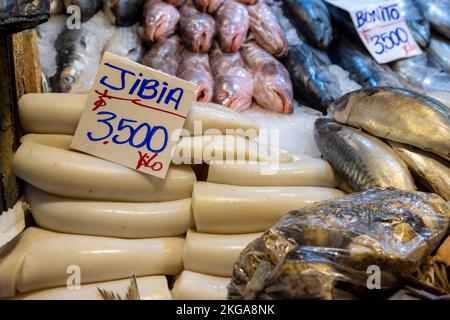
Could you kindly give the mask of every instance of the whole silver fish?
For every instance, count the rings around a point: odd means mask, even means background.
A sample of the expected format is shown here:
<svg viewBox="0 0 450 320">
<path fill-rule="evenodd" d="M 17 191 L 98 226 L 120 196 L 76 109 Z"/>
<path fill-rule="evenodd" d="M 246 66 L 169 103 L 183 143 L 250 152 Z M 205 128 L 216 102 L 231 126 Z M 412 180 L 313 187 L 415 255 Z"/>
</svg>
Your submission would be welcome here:
<svg viewBox="0 0 450 320">
<path fill-rule="evenodd" d="M 442 196 L 445 200 L 450 201 L 450 163 L 439 157 L 433 154 L 408 145 L 399 143 L 398 142 L 388 141 L 390 145 L 408 166 L 414 175 L 425 185 L 434 192 Z"/>
<path fill-rule="evenodd" d="M 406 191 L 415 191 L 415 185 L 406 165 L 394 151 L 389 146 L 379 139 L 370 135 L 364 133 L 357 129 L 345 126 L 326 118 L 318 118 L 315 123 L 315 135 L 316 141 L 324 159 L 328 160 L 332 165 L 351 186 L 357 191 L 361 191 L 379 187 L 394 187 Z"/>
<path fill-rule="evenodd" d="M 433 56 L 447 72 L 450 72 L 450 42 L 442 37 L 436 36 L 438 35 L 433 35 L 431 39 L 431 41 L 428 50 Z M 450 92 L 450 87 L 449 90 Z"/>
<path fill-rule="evenodd" d="M 379 88 L 369 88 L 349 93 L 333 103 L 328 110 L 329 115 L 341 123 L 363 129 L 373 135 L 383 138 L 412 145 L 439 155 L 450 160 L 450 121 L 449 108 L 435 100 L 407 89 L 381 87 Z"/>
<path fill-rule="evenodd" d="M 398 3 L 398 8 L 400 12 L 408 26 L 414 38 L 421 48 L 425 48 L 429 45 L 431 33 L 430 30 L 430 26 L 428 22 L 424 17 L 419 9 L 415 4 L 413 0 L 403 0 Z"/>
<path fill-rule="evenodd" d="M 434 56 L 427 52 L 424 52 L 424 54 L 396 61 L 392 63 L 392 68 L 398 75 L 406 87 L 423 92 L 430 90 L 446 91 L 450 91 L 450 73 L 446 72 L 438 60 L 435 59 Z"/>
<path fill-rule="evenodd" d="M 429 22 L 432 28 L 440 33 L 449 39 L 450 39 L 450 0 L 415 0 L 415 2 L 422 12 L 424 16 Z"/>
<path fill-rule="evenodd" d="M 339 65 L 349 72 L 352 79 L 357 82 L 363 87 L 368 87 L 389 86 L 402 87 L 400 80 L 396 74 L 386 65 L 380 65 L 360 47 L 352 43 L 345 37 L 341 36 L 340 38 L 333 42 L 329 51 L 329 55 L 334 63 Z"/>
<path fill-rule="evenodd" d="M 283 11 L 300 33 L 312 44 L 321 48 L 327 48 L 331 41 L 333 36 L 332 31 L 332 25 L 330 19 L 330 15 L 326 6 L 322 0 L 283 0 Z"/>
</svg>

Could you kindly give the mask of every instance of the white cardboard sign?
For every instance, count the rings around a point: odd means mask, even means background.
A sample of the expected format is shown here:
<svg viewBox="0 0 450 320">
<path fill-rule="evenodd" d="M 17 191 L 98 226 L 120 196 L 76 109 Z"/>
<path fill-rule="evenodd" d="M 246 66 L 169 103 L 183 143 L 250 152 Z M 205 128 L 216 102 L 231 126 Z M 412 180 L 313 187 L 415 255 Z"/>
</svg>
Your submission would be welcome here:
<svg viewBox="0 0 450 320">
<path fill-rule="evenodd" d="M 324 0 L 329 3 L 349 12 L 355 27 L 362 41 L 370 53 L 377 62 L 381 64 L 422 54 L 422 51 L 414 39 L 412 34 L 403 18 L 399 9 L 399 4 L 404 0 Z"/>
<path fill-rule="evenodd" d="M 71 144 L 73 148 L 160 178 L 165 178 L 172 156 L 174 148 L 179 138 L 180 133 L 186 119 L 189 107 L 194 98 L 195 84 L 180 79 L 106 52 L 103 57 L 96 79 Z"/>
</svg>

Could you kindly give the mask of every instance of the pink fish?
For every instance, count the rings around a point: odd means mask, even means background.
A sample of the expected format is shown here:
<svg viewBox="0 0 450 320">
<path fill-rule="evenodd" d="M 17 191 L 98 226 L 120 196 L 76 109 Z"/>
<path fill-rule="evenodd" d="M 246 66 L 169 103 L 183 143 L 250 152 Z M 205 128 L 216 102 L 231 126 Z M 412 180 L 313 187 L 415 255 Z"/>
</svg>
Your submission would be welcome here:
<svg viewBox="0 0 450 320">
<path fill-rule="evenodd" d="M 152 41 L 157 41 L 166 38 L 174 33 L 177 24 L 180 18 L 180 15 L 177 9 L 173 6 L 169 4 L 162 2 L 158 0 L 148 0 L 144 7 L 144 16 L 145 36 L 147 40 Z"/>
<path fill-rule="evenodd" d="M 154 69 L 159 70 L 168 74 L 175 76 L 177 72 L 180 61 L 183 49 L 182 40 L 176 35 L 174 35 L 169 38 L 162 40 L 153 45 L 151 49 L 148 51 L 143 60 L 143 64 Z"/>
<path fill-rule="evenodd" d="M 185 0 L 163 0 L 166 2 L 176 7 L 178 7 L 182 5 L 187 1 Z"/>
<path fill-rule="evenodd" d="M 245 6 L 232 0 L 230 0 L 221 5 L 216 13 L 216 18 L 219 42 L 222 51 L 227 52 L 237 52 L 246 39 L 249 27 L 249 15 Z"/>
<path fill-rule="evenodd" d="M 210 14 L 214 14 L 218 9 L 226 0 L 194 0 L 194 2 L 196 6 L 199 10 L 203 12 L 207 12 Z"/>
<path fill-rule="evenodd" d="M 185 50 L 182 57 L 178 70 L 177 75 L 180 78 L 197 84 L 197 89 L 195 93 L 196 101 L 205 102 L 209 102 L 213 99 L 213 94 L 214 82 L 210 67 L 208 54 L 198 53 L 192 52 Z"/>
<path fill-rule="evenodd" d="M 243 58 L 247 66 L 250 70 L 253 76 L 253 83 L 254 91 L 253 96 L 255 100 L 261 107 L 281 113 L 287 114 L 293 112 L 293 89 L 291 80 L 288 72 L 284 66 L 270 54 L 261 48 L 254 42 L 248 42 L 242 47 L 241 52 Z"/>
</svg>

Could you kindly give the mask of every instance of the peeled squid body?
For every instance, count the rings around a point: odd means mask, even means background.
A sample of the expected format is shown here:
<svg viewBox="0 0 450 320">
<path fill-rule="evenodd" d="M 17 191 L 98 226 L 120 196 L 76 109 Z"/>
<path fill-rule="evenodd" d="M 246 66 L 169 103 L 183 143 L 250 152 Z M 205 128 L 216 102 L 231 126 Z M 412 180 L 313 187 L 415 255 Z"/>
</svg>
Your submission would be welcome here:
<svg viewBox="0 0 450 320">
<path fill-rule="evenodd" d="M 54 134 L 28 134 L 23 136 L 20 140 L 21 144 L 29 142 L 40 144 L 57 148 L 69 150 L 71 149 L 71 144 L 73 137 L 72 135 Z"/>
<path fill-rule="evenodd" d="M 26 198 L 31 207 L 33 218 L 40 227 L 50 230 L 67 233 L 128 238 L 149 238 L 181 235 L 194 225 L 191 210 L 191 199 L 187 199 L 163 202 L 147 203 L 107 202 L 71 199 L 57 196 L 47 193 L 29 185 L 25 189 Z"/>
<path fill-rule="evenodd" d="M 171 292 L 174 299 L 177 300 L 226 300 L 227 296 L 227 287 L 231 280 L 230 278 L 213 276 L 184 270 L 176 279 L 173 288 Z"/>
<path fill-rule="evenodd" d="M 21 294 L 12 298 L 15 300 L 97 300 L 103 300 L 98 289 L 101 289 L 119 294 L 121 297 L 125 297 L 131 280 L 126 279 L 111 281 L 80 285 L 80 288 L 70 288 L 66 286 L 57 288 L 47 289 Z M 145 277 L 136 277 L 140 298 L 142 300 L 173 300 L 169 290 L 167 280 L 165 276 L 147 276 Z"/>
<path fill-rule="evenodd" d="M 270 227 L 289 211 L 310 205 L 314 202 L 336 198 L 345 195 L 342 191 L 333 188 L 311 187 L 259 187 L 237 186 L 204 182 L 197 182 L 194 186 L 192 201 L 193 212 L 197 230 L 201 232 L 231 234 L 261 232 Z"/>
<path fill-rule="evenodd" d="M 108 161 L 85 154 L 44 145 L 35 143 L 26 142 L 19 147 L 13 159 L 13 170 L 16 175 L 30 184 L 44 191 L 60 196 L 72 198 L 112 201 L 143 202 L 153 202 L 185 199 L 191 197 L 193 184 L 196 180 L 195 175 L 191 168 L 187 166 L 170 167 L 165 180 L 147 175 Z"/>
<path fill-rule="evenodd" d="M 25 94 L 19 101 L 19 116 L 22 127 L 26 133 L 61 134 L 73 135 L 75 131 L 82 113 L 86 105 L 88 94 L 40 93 L 42 94 Z M 242 129 L 233 133 L 253 137 L 258 135 L 259 131 L 259 126 L 256 122 L 249 118 L 223 106 L 211 103 L 204 103 L 194 102 L 190 107 L 184 128 L 188 130 L 181 133 L 185 135 L 224 134 L 228 130 Z"/>
<path fill-rule="evenodd" d="M 201 233 L 189 230 L 186 236 L 183 258 L 184 267 L 186 270 L 223 277 L 231 277 L 234 265 L 240 253 L 249 243 L 257 238 L 260 234 L 221 235 Z"/>
<path fill-rule="evenodd" d="M 226 184 L 232 184 L 242 186 L 308 186 L 335 187 L 339 184 L 339 179 L 330 164 L 326 161 L 319 159 L 310 158 L 290 163 L 266 163 L 260 162 L 256 163 L 232 164 L 210 164 L 207 181 L 212 182 Z"/>
<path fill-rule="evenodd" d="M 292 156 L 285 151 L 268 147 L 257 143 L 242 136 L 224 135 L 216 135 L 214 136 L 207 136 L 185 137 L 181 138 L 177 144 L 174 151 L 172 161 L 175 164 L 197 164 L 215 162 L 228 162 L 232 163 L 248 161 L 279 162 L 293 162 Z"/>
<path fill-rule="evenodd" d="M 124 239 L 78 235 L 51 232 L 38 228 L 32 227 L 25 230 L 11 246 L 11 251 L 0 259 L 0 298 L 14 296 L 16 291 L 23 292 L 66 285 L 69 276 L 79 274 L 81 283 L 88 283 L 127 278 L 133 274 L 137 276 L 156 275 L 176 275 L 182 271 L 182 260 L 184 239 L 180 237 L 148 239 Z"/>
</svg>

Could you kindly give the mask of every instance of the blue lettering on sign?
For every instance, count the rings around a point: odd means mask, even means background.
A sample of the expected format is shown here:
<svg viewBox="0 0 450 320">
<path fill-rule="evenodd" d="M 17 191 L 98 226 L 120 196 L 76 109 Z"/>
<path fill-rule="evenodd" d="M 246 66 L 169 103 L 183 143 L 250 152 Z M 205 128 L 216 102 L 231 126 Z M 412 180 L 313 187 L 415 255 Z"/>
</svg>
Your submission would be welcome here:
<svg viewBox="0 0 450 320">
<path fill-rule="evenodd" d="M 104 65 L 109 68 L 119 71 L 120 85 L 114 85 L 108 82 L 109 77 L 105 76 L 100 79 L 99 83 L 104 86 L 112 90 L 117 91 L 128 90 L 127 94 L 132 95 L 136 94 L 141 100 L 155 100 L 156 103 L 163 103 L 168 107 L 177 110 L 184 94 L 183 88 L 176 87 L 172 88 L 168 88 L 169 84 L 165 82 L 160 83 L 157 79 L 148 79 L 142 78 L 144 74 L 140 73 L 137 76 L 135 73 L 110 63 L 105 63 Z"/>
<path fill-rule="evenodd" d="M 373 35 L 370 39 L 371 43 L 375 46 L 375 52 L 378 56 L 394 48 L 403 44 L 407 44 L 409 39 L 408 34 L 403 28 L 399 27 L 389 32 L 382 32 L 381 34 L 377 34 Z"/>
<path fill-rule="evenodd" d="M 377 22 L 390 22 L 399 20 L 401 15 L 398 9 L 398 4 L 394 4 L 389 6 L 380 6 L 374 9 L 362 10 L 356 11 L 357 30 L 369 24 L 373 24 Z"/>
</svg>

